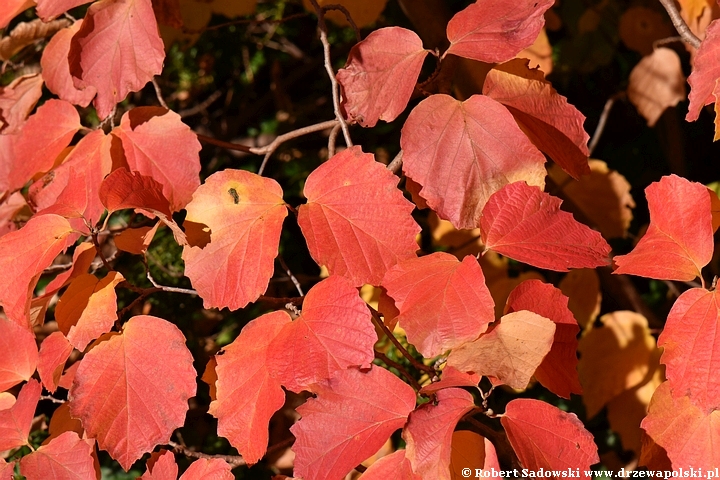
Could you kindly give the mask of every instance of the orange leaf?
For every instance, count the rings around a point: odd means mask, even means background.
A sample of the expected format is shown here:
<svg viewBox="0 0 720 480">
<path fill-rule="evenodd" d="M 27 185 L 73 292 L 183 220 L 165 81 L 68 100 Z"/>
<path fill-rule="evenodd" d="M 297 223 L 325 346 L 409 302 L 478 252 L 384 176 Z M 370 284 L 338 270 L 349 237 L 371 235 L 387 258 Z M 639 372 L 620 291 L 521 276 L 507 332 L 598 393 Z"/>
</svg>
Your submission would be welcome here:
<svg viewBox="0 0 720 480">
<path fill-rule="evenodd" d="M 150 227 L 150 226 L 135 228 L 129 228 L 114 237 L 115 246 L 120 250 L 125 251 L 133 254 L 140 255 L 144 254 L 147 250 L 154 237 L 161 223 L 157 222 L 154 226 Z"/>
<path fill-rule="evenodd" d="M 544 186 L 545 168 L 545 158 L 520 129 L 509 111 L 495 100 L 483 95 L 474 95 L 462 103 L 447 95 L 431 95 L 412 110 L 402 130 L 401 141 L 403 152 L 403 170 L 406 175 L 423 187 L 420 194 L 440 217 L 451 221 L 456 228 L 475 228 L 484 206 L 491 195 L 510 183 L 522 180 L 540 187 Z"/>
<path fill-rule="evenodd" d="M 412 218 L 413 205 L 405 199 L 397 186 L 398 178 L 375 160 L 372 154 L 363 153 L 360 147 L 351 147 L 339 153 L 308 175 L 303 192 L 309 202 L 299 207 L 298 222 L 307 241 L 311 255 L 319 264 L 327 267 L 330 274 L 346 276 L 356 287 L 365 284 L 379 285 L 385 272 L 399 261 L 413 257 L 418 247 L 415 238 L 421 229 Z"/>
<path fill-rule="evenodd" d="M 473 342 L 467 343 L 453 350 L 448 357 L 447 365 L 466 372 L 472 372 L 485 376 L 495 377 L 494 384 L 506 384 L 512 388 L 525 389 L 536 370 L 552 347 L 556 326 L 551 320 L 529 311 L 520 311 L 506 314 L 492 330 Z"/>
<path fill-rule="evenodd" d="M 205 184 L 194 193 L 192 201 L 187 205 L 186 230 L 189 222 L 206 225 L 209 230 L 210 242 L 202 248 L 197 246 L 184 246 L 182 256 L 185 263 L 185 274 L 203 299 L 205 307 L 238 309 L 257 299 L 266 289 L 274 270 L 273 261 L 277 254 L 282 223 L 287 213 L 282 196 L 282 189 L 274 180 L 262 177 L 246 171 L 227 169 L 207 177 Z"/>
<path fill-rule="evenodd" d="M 125 99 L 128 93 L 138 91 L 156 75 L 160 74 L 165 56 L 163 43 L 159 36 L 157 25 L 150 0 L 100 0 L 89 7 L 82 26 L 72 39 L 68 58 L 75 87 L 80 89 L 93 87 L 98 91 L 94 102 L 99 118 L 105 119 L 112 111 L 115 105 Z"/>
<path fill-rule="evenodd" d="M 28 444 L 28 438 L 35 410 L 41 394 L 42 388 L 38 381 L 31 379 L 23 386 L 18 395 L 16 400 L 9 405 L 6 404 L 0 407 L 0 448 L 4 451 Z"/>
<path fill-rule="evenodd" d="M 150 316 L 134 316 L 124 326 L 123 333 L 99 344 L 85 355 L 76 373 L 70 393 L 70 412 L 73 417 L 80 418 L 88 436 L 97 440 L 99 447 L 107 451 L 127 471 L 136 460 L 159 444 L 167 444 L 173 431 L 183 425 L 188 407 L 188 399 L 196 393 L 196 373 L 192 365 L 194 359 L 185 345 L 185 338 L 178 328 L 165 320 Z"/>
<path fill-rule="evenodd" d="M 43 385 L 50 393 L 55 392 L 66 362 L 73 349 L 73 347 L 62 332 L 56 331 L 51 334 L 43 340 L 40 348 L 38 365 L 37 369 Z"/>
</svg>

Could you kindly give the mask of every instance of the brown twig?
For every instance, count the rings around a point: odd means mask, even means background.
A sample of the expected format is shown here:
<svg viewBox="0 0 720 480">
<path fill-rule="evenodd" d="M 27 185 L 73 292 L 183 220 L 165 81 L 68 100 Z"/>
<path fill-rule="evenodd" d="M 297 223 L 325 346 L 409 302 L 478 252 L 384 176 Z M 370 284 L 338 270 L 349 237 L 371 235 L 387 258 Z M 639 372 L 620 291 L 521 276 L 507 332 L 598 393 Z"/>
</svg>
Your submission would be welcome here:
<svg viewBox="0 0 720 480">
<path fill-rule="evenodd" d="M 383 353 L 376 350 L 375 353 L 375 358 L 382 361 L 389 367 L 395 368 L 412 386 L 416 392 L 420 391 L 422 387 L 416 379 L 400 364 L 390 359 L 385 355 Z"/>
<path fill-rule="evenodd" d="M 155 78 L 153 76 L 152 81 L 152 82 L 156 95 L 157 99 L 161 106 L 169 110 L 169 108 L 163 97 L 161 89 Z"/>
<path fill-rule="evenodd" d="M 168 444 L 175 452 L 192 458 L 201 459 L 221 459 L 230 464 L 233 468 L 246 465 L 245 461 L 241 456 L 227 455 L 222 455 L 218 454 L 214 455 L 197 452 L 175 442 L 169 440 Z"/>
<path fill-rule="evenodd" d="M 685 41 L 696 49 L 700 47 L 701 41 L 690 29 L 678 11 L 675 0 L 659 0 L 667 12 L 673 24 L 680 35 Z"/>
<path fill-rule="evenodd" d="M 120 322 L 122 318 L 127 312 L 131 311 L 134 307 L 145 299 L 148 295 L 162 290 L 154 287 L 147 289 L 143 289 L 144 291 L 140 292 L 140 295 L 136 298 L 129 304 L 124 307 L 116 313 L 117 318 L 117 322 Z M 119 329 L 121 323 L 117 323 L 118 329 Z"/>
<path fill-rule="evenodd" d="M 612 96 L 607 100 L 602 112 L 597 126 L 588 145 L 588 155 L 591 156 L 597 145 L 606 125 L 610 112 L 615 102 L 625 96 L 623 91 Z"/>
<path fill-rule="evenodd" d="M 337 136 L 341 128 L 339 122 L 338 122 L 336 126 L 332 129 L 328 138 L 328 158 L 332 158 L 335 154 L 336 148 L 336 142 Z"/>
<path fill-rule="evenodd" d="M 348 126 L 340 110 L 339 87 L 332 65 L 330 53 L 330 45 L 327 36 L 327 26 L 325 22 L 323 9 L 319 5 L 317 0 L 310 0 L 315 10 L 318 17 L 318 27 L 320 31 L 320 39 L 323 46 L 324 58 L 324 65 L 331 83 L 334 112 L 337 120 L 341 126 L 347 147 L 352 147 L 353 145 L 349 132 Z"/>
<path fill-rule="evenodd" d="M 100 258 L 103 264 L 108 271 L 112 271 L 113 270 L 103 255 L 101 247 L 98 241 L 98 231 L 92 227 L 91 232 L 91 238 L 97 254 Z"/>
<path fill-rule="evenodd" d="M 367 306 L 371 313 L 372 318 L 378 327 L 384 332 L 387 337 L 411 364 L 418 370 L 427 373 L 431 378 L 437 375 L 437 372 L 431 367 L 417 361 L 399 341 L 388 328 L 380 317 L 379 312 L 369 305 Z"/>
<path fill-rule="evenodd" d="M 202 142 L 210 144 L 224 148 L 228 150 L 240 151 L 248 153 L 252 153 L 251 151 L 251 147 L 244 145 L 227 142 L 210 137 L 200 134 L 196 134 L 198 139 Z"/>
<path fill-rule="evenodd" d="M 323 12 L 326 12 L 330 10 L 337 10 L 341 12 L 345 17 L 348 22 L 355 33 L 357 42 L 360 42 L 362 39 L 361 33 L 356 23 L 352 18 L 350 13 L 347 8 L 342 5 L 338 4 L 329 4 L 322 7 Z"/>
<path fill-rule="evenodd" d="M 393 173 L 397 173 L 400 169 L 402 167 L 403 157 L 403 152 L 401 149 L 400 151 L 395 157 L 387 166 L 386 168 L 392 172 Z"/>
<path fill-rule="evenodd" d="M 257 173 L 261 175 L 270 157 L 281 144 L 289 140 L 311 133 L 333 128 L 338 122 L 338 120 L 331 120 L 300 128 L 278 136 L 269 144 L 263 147 L 251 147 L 249 151 L 254 154 L 260 155 L 265 154 L 263 161 Z"/>
<path fill-rule="evenodd" d="M 178 114 L 181 118 L 192 116 L 203 111 L 204 110 L 222 96 L 222 90 L 216 90 L 202 102 L 190 108 L 179 111 Z"/>
</svg>

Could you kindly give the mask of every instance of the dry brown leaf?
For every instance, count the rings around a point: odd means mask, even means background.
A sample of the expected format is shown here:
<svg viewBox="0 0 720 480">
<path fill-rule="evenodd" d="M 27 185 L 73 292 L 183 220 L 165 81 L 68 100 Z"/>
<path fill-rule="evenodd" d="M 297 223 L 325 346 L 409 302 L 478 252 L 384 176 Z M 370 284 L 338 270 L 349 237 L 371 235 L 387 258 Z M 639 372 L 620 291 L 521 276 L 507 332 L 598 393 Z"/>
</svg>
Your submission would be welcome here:
<svg viewBox="0 0 720 480">
<path fill-rule="evenodd" d="M 645 55 L 651 54 L 653 50 L 653 43 L 657 40 L 678 35 L 671 23 L 665 21 L 664 15 L 657 10 L 639 6 L 628 8 L 620 18 L 619 27 L 619 35 L 624 44 L 630 49 Z"/>
<path fill-rule="evenodd" d="M 550 44 L 545 28 L 543 28 L 538 35 L 533 45 L 521 51 L 515 58 L 525 58 L 530 60 L 529 67 L 533 69 L 538 68 L 547 75 L 551 73 L 553 68 L 552 53 L 552 47 Z"/>
<path fill-rule="evenodd" d="M 629 183 L 621 174 L 608 168 L 606 162 L 590 159 L 589 163 L 592 174 L 583 177 L 578 181 L 574 181 L 560 168 L 554 164 L 548 169 L 549 175 L 556 185 L 560 186 L 564 193 L 594 224 L 606 239 L 624 237 L 633 217 L 631 209 L 635 207 L 635 203 L 629 192 L 631 187 Z"/>
<path fill-rule="evenodd" d="M 568 307 L 583 330 L 591 328 L 600 311 L 602 297 L 600 289 L 600 284 L 598 275 L 594 269 L 576 269 L 569 272 L 559 283 L 559 287 L 563 294 L 569 298 Z"/>
<path fill-rule="evenodd" d="M 60 19 L 45 23 L 41 19 L 36 19 L 29 22 L 22 22 L 15 26 L 9 35 L 3 37 L 0 41 L 0 59 L 4 60 L 8 60 L 25 47 L 40 39 L 51 36 L 61 29 L 70 25 L 70 21 L 66 19 Z"/>
<path fill-rule="evenodd" d="M 475 432 L 464 430 L 459 430 L 452 433 L 450 471 L 452 480 L 457 480 L 467 478 L 462 472 L 464 468 L 470 468 L 473 473 L 479 470 L 491 471 L 492 467 L 499 471 L 499 466 L 494 446 L 490 441 Z"/>
<path fill-rule="evenodd" d="M 586 408 L 588 418 L 592 418 L 611 400 L 626 391 L 642 383 L 651 370 L 653 356 L 657 349 L 655 340 L 650 333 L 646 319 L 642 315 L 629 311 L 619 311 L 601 316 L 600 321 L 605 326 L 591 330 L 579 340 L 578 349 L 580 356 L 578 372 L 584 394 L 583 398 Z"/>
<path fill-rule="evenodd" d="M 376 22 L 385 8 L 387 0 L 318 0 L 319 6 L 335 4 L 344 6 L 348 11 L 355 24 L 360 28 L 366 27 Z M 325 18 L 340 26 L 350 26 L 344 14 L 337 10 L 326 11 Z M 307 11 L 314 13 L 314 8 L 309 0 L 303 0 L 303 4 Z"/>
<path fill-rule="evenodd" d="M 680 58 L 674 50 L 666 48 L 657 48 L 652 54 L 645 57 L 637 64 L 630 74 L 627 94 L 629 99 L 635 106 L 640 114 L 647 120 L 648 126 L 653 127 L 666 108 L 672 107 L 686 98 L 686 81 L 682 71 Z"/>
</svg>

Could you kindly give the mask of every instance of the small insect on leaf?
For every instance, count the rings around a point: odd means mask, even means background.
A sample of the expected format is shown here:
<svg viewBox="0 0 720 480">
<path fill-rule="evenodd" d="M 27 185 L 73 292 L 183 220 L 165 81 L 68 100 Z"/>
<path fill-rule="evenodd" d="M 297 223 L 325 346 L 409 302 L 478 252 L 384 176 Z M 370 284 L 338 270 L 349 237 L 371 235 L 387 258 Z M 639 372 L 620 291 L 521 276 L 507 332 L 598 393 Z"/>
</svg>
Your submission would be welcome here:
<svg viewBox="0 0 720 480">
<path fill-rule="evenodd" d="M 238 204 L 240 199 L 238 194 L 236 190 L 234 188 L 230 188 L 228 191 L 228 192 L 232 197 L 235 204 Z"/>
</svg>

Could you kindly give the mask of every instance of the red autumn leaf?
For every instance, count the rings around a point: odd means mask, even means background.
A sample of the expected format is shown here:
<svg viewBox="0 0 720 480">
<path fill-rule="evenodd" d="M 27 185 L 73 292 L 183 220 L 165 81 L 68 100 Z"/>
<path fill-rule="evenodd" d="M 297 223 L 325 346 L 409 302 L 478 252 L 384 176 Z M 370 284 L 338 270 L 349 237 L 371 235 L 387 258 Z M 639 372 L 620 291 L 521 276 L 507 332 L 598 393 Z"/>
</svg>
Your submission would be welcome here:
<svg viewBox="0 0 720 480">
<path fill-rule="evenodd" d="M 0 355 L 0 392 L 4 392 L 15 385 L 30 378 L 35 371 L 38 361 L 38 352 L 34 334 L 27 328 L 4 318 L 0 318 L 0 351 L 13 353 Z"/>
<path fill-rule="evenodd" d="M 172 215 L 168 201 L 162 194 L 162 185 L 153 178 L 121 168 L 112 172 L 102 183 L 99 190 L 99 198 L 109 213 L 124 209 L 144 209 L 154 213 L 157 212 L 168 217 Z"/>
<path fill-rule="evenodd" d="M 157 222 L 153 227 L 148 226 L 135 228 L 129 228 L 123 231 L 114 237 L 115 246 L 120 250 L 134 254 L 141 255 L 146 252 L 156 233 L 162 222 Z"/>
<path fill-rule="evenodd" d="M 186 471 L 182 475 L 179 480 L 234 480 L 235 476 L 231 472 L 231 466 L 224 460 L 219 458 L 207 459 L 203 458 L 194 461 Z"/>
<path fill-rule="evenodd" d="M 439 480 L 450 480 L 451 443 L 454 429 L 459 420 L 469 411 L 475 407 L 472 395 L 458 387 L 439 391 L 436 395 L 436 404 L 428 403 L 421 406 L 410 414 L 408 422 L 403 432 L 403 437 L 407 443 L 405 455 L 411 463 L 413 472 L 424 478 Z"/>
<path fill-rule="evenodd" d="M 493 329 L 476 340 L 465 344 L 453 350 L 448 357 L 447 365 L 466 372 L 474 372 L 483 376 L 490 376 L 496 379 L 495 384 L 506 384 L 512 388 L 525 389 L 534 373 L 551 348 L 556 328 L 554 323 L 548 319 L 529 311 L 520 311 L 506 314 Z"/>
<path fill-rule="evenodd" d="M 431 95 L 412 110 L 402 130 L 401 141 L 403 152 L 403 170 L 408 177 L 422 185 L 421 195 L 439 216 L 450 221 L 457 228 L 476 228 L 483 207 L 493 193 L 510 183 L 522 180 L 542 188 L 546 172 L 544 166 L 545 158 L 520 129 L 508 110 L 494 99 L 481 95 L 474 95 L 463 103 L 447 95 Z"/>
<path fill-rule="evenodd" d="M 56 308 L 56 318 L 60 331 L 66 335 L 70 344 L 82 352 L 88 344 L 105 333 L 109 332 L 117 318 L 117 296 L 114 288 L 121 282 L 125 280 L 121 273 L 111 271 L 105 278 L 100 279 L 90 274 L 84 274 L 75 278 L 60 299 Z"/>
<path fill-rule="evenodd" d="M 51 292 L 54 294 L 61 288 L 69 283 L 74 278 L 87 272 L 97 253 L 92 242 L 86 242 L 78 245 L 75 249 L 72 260 L 72 266 L 67 270 L 57 275 L 54 279 L 49 282 L 45 288 L 46 294 Z"/>
<path fill-rule="evenodd" d="M 613 273 L 635 275 L 665 280 L 690 281 L 701 275 L 701 269 L 711 261 L 714 246 L 710 194 L 705 186 L 671 174 L 648 186 L 645 191 L 650 213 L 650 226 L 633 250 L 628 254 L 613 257 L 618 268 Z"/>
<path fill-rule="evenodd" d="M 484 62 L 493 63 L 503 62 L 511 59 L 522 50 L 532 45 L 544 24 L 543 14 L 554 4 L 554 0 L 523 0 L 511 2 L 504 0 L 477 0 L 476 2 L 455 15 L 447 25 L 447 36 L 451 44 L 445 54 L 451 54 Z"/>
<path fill-rule="evenodd" d="M 56 390 L 67 359 L 72 351 L 73 347 L 62 332 L 56 331 L 45 338 L 41 344 L 37 368 L 40 378 L 44 387 L 52 393 Z"/>
<path fill-rule="evenodd" d="M 33 452 L 21 458 L 20 463 L 20 472 L 29 480 L 95 480 L 96 474 L 92 453 L 94 441 L 80 438 L 77 433 L 71 431 L 61 434 L 46 445 L 41 446 Z"/>
<path fill-rule="evenodd" d="M 331 276 L 312 287 L 305 297 L 301 315 L 291 323 L 286 324 L 268 348 L 268 368 L 272 370 L 281 384 L 291 391 L 315 390 L 314 385 L 320 382 L 327 381 L 350 366 L 369 366 L 374 359 L 374 345 L 377 340 L 377 335 L 371 320 L 371 315 L 364 301 L 360 298 L 356 289 L 343 277 Z"/>
<path fill-rule="evenodd" d="M 209 413 L 218 419 L 218 435 L 225 437 L 240 453 L 246 462 L 251 465 L 257 463 L 265 454 L 269 439 L 268 425 L 271 417 L 284 404 L 285 395 L 274 372 L 268 368 L 269 360 L 268 347 L 283 327 L 292 320 L 285 311 L 277 311 L 262 316 L 248 323 L 234 341 L 223 349 L 223 354 L 215 357 L 217 361 L 216 374 L 217 399 L 210 403 Z"/>
<path fill-rule="evenodd" d="M 79 20 L 68 27 L 61 30 L 54 35 L 46 46 L 41 57 L 42 77 L 48 89 L 62 99 L 76 105 L 87 107 L 96 95 L 96 89 L 91 86 L 81 89 L 75 88 L 68 61 L 68 57 L 72 38 L 79 30 L 84 20 Z M 38 16 L 44 17 L 40 13 L 40 5 L 49 3 L 48 0 L 42 1 L 38 6 Z M 81 0 L 84 4 L 87 0 Z"/>
<path fill-rule="evenodd" d="M 505 413 L 500 419 L 514 450 L 524 467 L 536 471 L 540 468 L 554 470 L 574 469 L 586 470 L 599 461 L 597 449 L 592 436 L 584 427 L 581 421 L 572 413 L 568 413 L 544 402 L 532 399 L 515 399 L 507 404 Z"/>
<path fill-rule="evenodd" d="M 720 408 L 720 379 L 717 374 L 720 364 L 720 359 L 717 354 L 720 344 L 720 330 L 717 325 L 720 320 L 720 303 L 717 290 L 710 291 L 700 288 L 692 288 L 678 297 L 669 314 L 664 328 L 658 340 L 658 346 L 663 348 L 661 361 L 666 367 L 666 375 L 671 387 L 674 398 L 689 396 L 691 401 L 702 410 L 707 411 Z"/>
<path fill-rule="evenodd" d="M 14 474 L 15 462 L 7 463 L 4 459 L 0 459 L 0 480 L 14 480 Z"/>
<path fill-rule="evenodd" d="M 42 94 L 43 78 L 38 74 L 33 74 L 18 77 L 5 87 L 0 87 L 0 132 L 7 135 L 14 134 L 19 132 L 26 119 L 35 106 Z"/>
<path fill-rule="evenodd" d="M 199 176 L 200 169 L 199 154 L 201 147 L 196 134 L 183 122 L 178 114 L 172 111 L 157 107 L 137 107 L 123 114 L 120 126 L 113 130 L 112 134 L 121 139 L 124 152 L 130 170 L 153 178 L 162 185 L 162 193 L 169 202 L 172 211 L 178 211 L 187 205 L 200 183 Z"/>
<path fill-rule="evenodd" d="M 15 402 L 10 406 L 0 410 L 0 450 L 4 451 L 28 444 L 28 438 L 35 410 L 41 394 L 42 388 L 38 381 L 31 379 L 21 389 Z"/>
<path fill-rule="evenodd" d="M 98 91 L 94 102 L 99 118 L 106 118 L 113 110 L 116 104 L 124 100 L 128 93 L 138 91 L 156 75 L 161 73 L 165 55 L 162 41 L 158 33 L 157 25 L 150 0 L 100 0 L 89 7 L 82 26 L 72 39 L 68 58 L 75 87 L 80 89 L 93 87 Z"/>
<path fill-rule="evenodd" d="M 406 332 L 408 341 L 413 344 L 422 355 L 429 358 L 473 340 L 487 330 L 488 324 L 495 320 L 493 300 L 486 286 L 482 270 L 475 257 L 467 255 L 461 263 L 452 255 L 440 252 L 403 261 L 386 273 L 383 285 L 399 310 L 398 321 Z"/>
<path fill-rule="evenodd" d="M 541 268 L 564 272 L 571 268 L 591 268 L 606 265 L 610 247 L 599 233 L 576 221 L 571 214 L 560 210 L 561 200 L 523 182 L 517 182 L 506 186 L 492 196 L 483 210 L 480 225 L 483 242 L 486 248 L 519 261 Z"/>
<path fill-rule="evenodd" d="M 720 411 L 699 407 L 687 396 L 676 396 L 671 393 L 672 380 L 663 383 L 656 389 L 649 406 L 648 415 L 643 419 L 641 426 L 656 444 L 664 448 L 674 470 L 681 468 L 687 469 L 691 468 L 712 471 L 720 464 Z"/>
<path fill-rule="evenodd" d="M 185 345 L 185 337 L 175 325 L 155 317 L 142 315 L 131 318 L 124 326 L 123 333 L 99 344 L 85 355 L 76 373 L 70 393 L 70 411 L 72 416 L 80 419 L 89 437 L 97 440 L 99 447 L 107 451 L 127 471 L 133 463 L 156 445 L 167 443 L 173 430 L 183 425 L 188 407 L 188 399 L 196 394 L 194 359 Z"/>
<path fill-rule="evenodd" d="M 411 465 L 405 454 L 405 450 L 398 450 L 381 458 L 371 465 L 362 476 L 364 480 L 421 480 L 422 477 L 413 473 Z"/>
<path fill-rule="evenodd" d="M 342 87 L 343 95 L 343 108 L 348 119 L 356 122 L 364 127 L 374 127 L 380 119 L 390 123 L 404 110 L 410 99 L 428 51 L 423 49 L 422 40 L 415 32 L 399 27 L 388 27 L 375 30 L 351 49 L 346 66 L 337 72 L 337 79 Z"/>
<path fill-rule="evenodd" d="M 351 147 L 339 153 L 308 175 L 304 190 L 308 203 L 299 207 L 298 222 L 307 241 L 309 250 L 316 262 L 327 267 L 330 274 L 346 276 L 356 287 L 367 283 L 378 285 L 387 270 L 401 260 L 415 256 L 418 246 L 414 238 L 421 230 L 411 216 L 414 206 L 404 198 L 402 192 L 397 187 L 398 178 L 374 159 L 374 155 L 363 153 L 360 147 Z"/>
<path fill-rule="evenodd" d="M 409 414 L 415 407 L 416 396 L 411 387 L 386 370 L 376 366 L 365 373 L 353 368 L 342 371 L 329 381 L 318 386 L 315 398 L 311 398 L 296 410 L 303 417 L 289 429 L 297 439 L 292 448 L 295 453 L 294 475 L 309 480 L 340 480 L 357 465 L 376 452 L 387 440 L 393 432 L 404 425 Z"/>
<path fill-rule="evenodd" d="M 185 262 L 185 274 L 203 299 L 206 308 L 220 308 L 227 307 L 233 310 L 244 307 L 264 293 L 274 270 L 273 261 L 277 254 L 282 223 L 287 213 L 282 196 L 282 189 L 274 180 L 262 177 L 246 171 L 227 169 L 208 177 L 193 195 L 193 200 L 187 205 L 186 232 L 189 221 L 209 227 L 210 242 L 203 247 L 184 246 L 182 257 Z"/>
<path fill-rule="evenodd" d="M 0 302 L 7 317 L 19 325 L 28 327 L 28 317 L 32 293 L 41 273 L 66 246 L 66 237 L 72 232 L 72 228 L 66 219 L 56 215 L 42 215 L 31 218 L 23 228 L 0 237 L 0 271 L 4 273 L 0 278 Z M 16 252 L 23 252 L 23 255 L 17 255 Z"/>
<path fill-rule="evenodd" d="M 551 350 L 545 357 L 535 373 L 536 379 L 544 386 L 557 395 L 569 399 L 571 393 L 582 394 L 582 388 L 579 381 L 577 369 L 577 335 L 580 329 L 572 313 L 568 307 L 568 299 L 560 290 L 549 284 L 544 283 L 538 280 L 527 280 L 516 287 L 508 297 L 505 313 L 524 310 L 530 311 L 549 319 L 555 323 L 556 328 Z"/>
<path fill-rule="evenodd" d="M 94 0 L 36 0 L 37 6 L 37 13 L 40 18 L 47 22 L 67 11 L 80 5 L 86 4 Z"/>
<path fill-rule="evenodd" d="M 490 70 L 483 85 L 483 93 L 506 106 L 523 130 L 537 147 L 551 158 L 568 173 L 576 179 L 583 175 L 590 174 L 587 143 L 589 138 L 583 127 L 585 117 L 573 106 L 568 103 L 566 98 L 560 95 L 545 78 L 543 72 L 528 67 L 529 60 L 524 59 L 515 59 Z"/>
<path fill-rule="evenodd" d="M 15 190 L 20 188 L 37 173 L 46 172 L 52 168 L 57 157 L 70 143 L 73 137 L 81 127 L 79 115 L 74 107 L 69 103 L 61 100 L 51 99 L 46 102 L 31 116 L 23 126 L 13 145 L 12 164 L 9 174 L 9 190 Z"/>
<path fill-rule="evenodd" d="M 28 204 L 24 197 L 21 193 L 17 191 L 7 196 L 4 202 L 0 202 L 0 236 L 2 236 L 9 232 L 17 230 L 17 225 L 15 222 L 15 218 Z"/>
<path fill-rule="evenodd" d="M 139 480 L 177 480 L 178 471 L 178 467 L 173 453 L 162 449 L 160 454 L 153 453 L 150 460 L 148 460 L 146 471 Z"/>
<path fill-rule="evenodd" d="M 463 372 L 451 366 L 445 366 L 442 372 L 442 376 L 440 381 L 434 382 L 423 387 L 419 392 L 424 394 L 433 393 L 448 388 L 465 386 L 468 387 L 477 387 L 482 377 L 474 373 L 469 373 Z"/>
<path fill-rule="evenodd" d="M 40 212 L 63 214 L 73 210 L 94 224 L 99 220 L 105 209 L 98 196 L 98 188 L 103 179 L 112 170 L 112 137 L 104 134 L 101 128 L 83 137 L 69 154 L 61 165 L 34 183 L 30 188 L 30 197 Z"/>
<path fill-rule="evenodd" d="M 8 24 L 13 18 L 24 10 L 31 7 L 33 4 L 33 0 L 5 0 L 2 11 L 0 9 L 0 28 L 5 28 Z"/>
<path fill-rule="evenodd" d="M 693 121 L 697 120 L 703 107 L 713 103 L 717 104 L 720 93 L 717 86 L 717 80 L 720 76 L 720 65 L 717 61 L 717 56 L 720 45 L 720 22 L 712 21 L 705 31 L 705 37 L 694 57 L 692 72 L 688 78 L 688 82 L 690 86 L 690 92 L 688 96 L 689 104 L 686 121 Z M 718 140 L 718 131 L 716 118 L 716 131 L 714 140 Z"/>
</svg>

